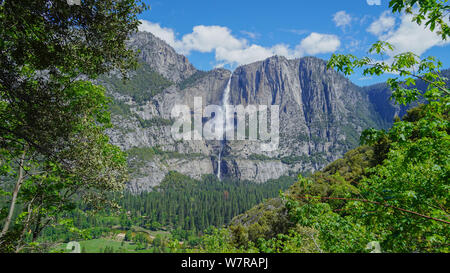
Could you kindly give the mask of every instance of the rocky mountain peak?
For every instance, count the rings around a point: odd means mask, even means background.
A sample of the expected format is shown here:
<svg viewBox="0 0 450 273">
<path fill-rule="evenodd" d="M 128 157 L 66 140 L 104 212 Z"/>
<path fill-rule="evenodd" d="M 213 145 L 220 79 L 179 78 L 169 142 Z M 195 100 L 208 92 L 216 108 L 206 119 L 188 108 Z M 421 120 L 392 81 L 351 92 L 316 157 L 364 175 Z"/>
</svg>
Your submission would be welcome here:
<svg viewBox="0 0 450 273">
<path fill-rule="evenodd" d="M 139 55 L 139 59 L 148 65 L 157 72 L 174 83 L 178 83 L 188 78 L 198 71 L 189 61 L 185 56 L 179 54 L 170 46 L 165 42 L 152 34 L 148 32 L 139 32 L 130 37 L 129 43 L 131 47 L 140 51 Z"/>
</svg>

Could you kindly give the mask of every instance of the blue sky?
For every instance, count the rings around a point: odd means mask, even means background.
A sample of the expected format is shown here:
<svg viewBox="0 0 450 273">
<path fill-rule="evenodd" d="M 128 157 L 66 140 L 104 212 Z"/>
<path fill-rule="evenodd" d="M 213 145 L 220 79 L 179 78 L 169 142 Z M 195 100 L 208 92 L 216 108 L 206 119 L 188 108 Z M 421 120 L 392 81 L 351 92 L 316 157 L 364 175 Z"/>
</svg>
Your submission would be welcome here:
<svg viewBox="0 0 450 273">
<path fill-rule="evenodd" d="M 275 1 L 257 0 L 196 0 L 192 1 L 180 0 L 146 1 L 152 8 L 139 16 L 143 21 L 141 30 L 151 32 L 173 46 L 177 52 L 186 55 L 197 68 L 205 70 L 221 67 L 232 69 L 240 65 L 264 59 L 273 55 L 281 55 L 291 58 L 307 56 L 316 56 L 327 60 L 334 53 L 350 53 L 363 57 L 372 43 L 382 39 L 393 43 L 398 52 L 411 51 L 422 56 L 434 55 L 442 60 L 445 67 L 450 67 L 449 43 L 444 43 L 433 33 L 411 22 L 407 15 L 392 15 L 389 11 L 388 0 L 347 0 L 343 1 L 329 0 L 312 1 L 296 0 L 281 0 Z M 357 85 L 369 85 L 386 79 L 378 77 L 366 78 L 359 74 L 350 77 Z"/>
</svg>

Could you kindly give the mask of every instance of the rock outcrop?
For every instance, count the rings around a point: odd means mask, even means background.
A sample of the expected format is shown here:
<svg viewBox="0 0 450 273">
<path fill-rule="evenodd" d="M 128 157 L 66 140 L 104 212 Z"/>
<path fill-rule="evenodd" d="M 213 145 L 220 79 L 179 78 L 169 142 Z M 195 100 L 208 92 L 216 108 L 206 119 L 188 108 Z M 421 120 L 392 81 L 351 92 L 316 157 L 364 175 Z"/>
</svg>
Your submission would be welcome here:
<svg viewBox="0 0 450 273">
<path fill-rule="evenodd" d="M 389 120 L 387 116 L 381 117 L 372 103 L 368 91 L 353 84 L 341 74 L 327 69 L 325 61 L 312 57 L 291 60 L 275 56 L 262 61 L 239 67 L 233 72 L 221 68 L 206 72 L 195 69 L 184 56 L 178 54 L 167 44 L 149 33 L 137 33 L 130 41 L 130 46 L 140 50 L 139 60 L 150 69 L 140 69 L 134 73 L 130 80 L 133 84 L 133 97 L 127 90 L 127 85 L 113 84 L 114 75 L 102 79 L 101 83 L 106 86 L 109 94 L 116 102 L 113 118 L 115 128 L 109 131 L 111 141 L 129 152 L 133 172 L 129 187 L 133 192 L 147 191 L 158 184 L 171 169 L 198 179 L 204 174 L 217 174 L 220 167 L 222 177 L 253 181 L 259 183 L 285 175 L 295 175 L 320 169 L 328 163 L 340 157 L 347 151 L 357 146 L 361 131 L 367 128 L 384 126 L 379 120 Z M 171 111 L 176 104 L 184 104 L 193 109 L 194 97 L 202 97 L 204 105 L 221 105 L 224 91 L 231 75 L 230 102 L 235 105 L 278 105 L 280 110 L 280 143 L 278 149 L 269 152 L 261 150 L 261 143 L 254 141 L 228 141 L 224 143 L 209 140 L 183 141 L 173 139 L 171 133 L 172 124 Z M 145 82 L 137 84 L 138 79 L 152 79 L 151 89 Z"/>
</svg>

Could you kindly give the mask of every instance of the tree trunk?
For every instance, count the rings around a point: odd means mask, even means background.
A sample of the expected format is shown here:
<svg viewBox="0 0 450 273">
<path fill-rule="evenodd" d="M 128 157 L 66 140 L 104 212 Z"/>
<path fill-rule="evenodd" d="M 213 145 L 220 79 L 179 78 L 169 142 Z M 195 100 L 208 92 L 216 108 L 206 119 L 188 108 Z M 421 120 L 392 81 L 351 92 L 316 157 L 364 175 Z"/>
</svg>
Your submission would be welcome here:
<svg viewBox="0 0 450 273">
<path fill-rule="evenodd" d="M 0 239 L 2 237 L 8 232 L 11 221 L 14 214 L 15 207 L 17 200 L 18 194 L 24 179 L 24 160 L 25 162 L 26 149 L 24 149 L 23 153 L 20 160 L 19 172 L 19 176 L 15 186 L 10 206 L 9 211 L 9 213 L 5 222 L 5 224 L 0 235 Z"/>
</svg>

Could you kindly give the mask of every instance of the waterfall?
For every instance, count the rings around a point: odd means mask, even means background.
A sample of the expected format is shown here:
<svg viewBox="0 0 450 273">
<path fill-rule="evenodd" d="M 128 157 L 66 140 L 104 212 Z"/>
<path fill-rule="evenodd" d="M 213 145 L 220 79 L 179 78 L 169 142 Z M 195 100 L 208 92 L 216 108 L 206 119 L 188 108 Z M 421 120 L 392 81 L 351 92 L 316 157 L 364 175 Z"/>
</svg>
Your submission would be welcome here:
<svg viewBox="0 0 450 273">
<path fill-rule="evenodd" d="M 221 141 L 221 143 L 218 158 L 218 167 L 217 176 L 220 181 L 221 177 L 221 164 L 222 154 L 225 146 L 226 138 L 226 132 L 227 132 L 229 128 L 228 129 L 229 124 L 227 122 L 226 117 L 227 105 L 229 104 L 230 96 L 230 90 L 232 74 L 231 74 L 223 94 L 222 101 L 222 109 L 220 115 L 220 124 L 219 122 L 221 129 L 223 138 Z"/>
<path fill-rule="evenodd" d="M 219 152 L 218 161 L 218 167 L 217 176 L 220 181 L 221 179 L 221 154 L 223 149 L 221 144 L 221 148 Z"/>
</svg>

